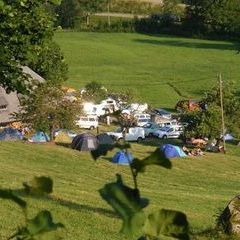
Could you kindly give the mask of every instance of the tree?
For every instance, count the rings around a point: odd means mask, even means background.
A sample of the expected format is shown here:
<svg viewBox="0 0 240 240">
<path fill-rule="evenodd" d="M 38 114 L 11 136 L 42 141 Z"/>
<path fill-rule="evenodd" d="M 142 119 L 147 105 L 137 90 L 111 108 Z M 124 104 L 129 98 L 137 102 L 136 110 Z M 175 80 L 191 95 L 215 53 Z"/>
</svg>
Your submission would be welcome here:
<svg viewBox="0 0 240 240">
<path fill-rule="evenodd" d="M 202 111 L 196 111 L 187 113 L 183 117 L 183 121 L 187 121 L 189 124 L 186 129 L 186 137 L 204 137 L 217 138 L 221 137 L 222 131 L 221 113 L 220 96 L 219 86 L 217 85 L 211 89 L 202 100 L 207 106 L 206 110 Z M 240 116 L 240 98 L 236 89 L 235 85 L 231 82 L 225 82 L 223 88 L 223 103 L 224 107 L 225 127 L 227 131 L 232 133 L 239 138 L 240 135 L 240 124 L 238 120 Z"/>
<path fill-rule="evenodd" d="M 79 16 L 80 12 L 80 5 L 79 0 L 63 0 L 60 5 L 56 7 L 56 10 L 55 10 L 57 14 L 58 24 L 62 26 L 64 28 L 74 28 L 76 19 Z"/>
<path fill-rule="evenodd" d="M 240 8 L 240 1 L 238 0 L 188 0 L 184 2 L 188 3 L 185 25 L 189 30 L 197 32 L 206 34 L 211 33 L 215 33 L 223 35 L 235 36 L 239 36 L 240 31 L 240 14 L 239 16 Z"/>
<path fill-rule="evenodd" d="M 64 128 L 71 129 L 75 124 L 76 117 L 81 114 L 81 106 L 79 100 L 73 102 L 66 99 L 64 91 L 54 85 L 45 83 L 40 85 L 32 91 L 30 93 L 27 97 L 23 97 L 21 100 L 21 108 L 19 113 L 16 113 L 14 117 L 19 120 L 36 130 L 49 131 L 52 137 L 53 131 L 57 128 Z"/>
<path fill-rule="evenodd" d="M 0 85 L 4 87 L 8 91 L 16 90 L 21 93 L 26 93 L 29 87 L 26 83 L 28 82 L 28 77 L 22 73 L 21 65 L 30 65 L 37 62 L 36 60 L 43 52 L 43 50 L 48 43 L 48 47 L 52 47 L 51 43 L 54 31 L 53 24 L 54 19 L 47 7 L 50 4 L 55 4 L 59 3 L 59 0 L 18 0 L 14 1 L 4 0 L 0 0 L 0 17 L 1 21 L 0 28 L 0 45 L 5 47 L 0 47 L 0 78 L 1 80 Z"/>
<path fill-rule="evenodd" d="M 107 97 L 107 89 L 104 88 L 101 83 L 98 83 L 93 81 L 93 82 L 88 83 L 85 87 L 85 90 L 82 95 L 83 99 L 87 101 L 93 101 L 97 103 L 98 103 L 102 100 Z"/>
<path fill-rule="evenodd" d="M 89 18 L 90 20 L 90 15 L 99 11 L 101 11 L 105 8 L 106 10 L 107 6 L 107 0 L 79 0 L 80 6 L 81 15 L 85 17 L 86 17 L 86 24 L 88 27 L 90 23 Z"/>
<path fill-rule="evenodd" d="M 50 81 L 55 84 L 61 84 L 63 81 L 67 80 L 68 67 L 66 63 L 63 55 L 60 49 L 60 48 L 55 42 L 51 41 L 46 41 L 42 46 L 38 56 L 29 63 L 29 66 L 44 78 L 48 81 Z"/>
</svg>

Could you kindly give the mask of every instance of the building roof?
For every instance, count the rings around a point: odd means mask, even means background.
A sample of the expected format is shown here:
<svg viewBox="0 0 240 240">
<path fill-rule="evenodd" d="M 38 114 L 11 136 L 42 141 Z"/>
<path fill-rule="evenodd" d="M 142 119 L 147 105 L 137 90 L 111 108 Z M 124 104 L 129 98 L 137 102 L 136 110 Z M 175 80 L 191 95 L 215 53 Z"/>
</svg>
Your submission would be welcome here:
<svg viewBox="0 0 240 240">
<path fill-rule="evenodd" d="M 42 83 L 46 80 L 43 78 L 38 74 L 30 68 L 27 66 L 22 66 L 23 73 L 30 75 L 32 79 L 36 80 L 40 83 Z"/>
<path fill-rule="evenodd" d="M 19 100 L 16 92 L 12 92 L 9 94 L 7 94 L 5 90 L 1 87 L 0 88 L 0 124 L 5 124 L 13 121 L 12 115 L 11 114 L 19 111 Z M 6 108 L 3 107 L 5 104 Z"/>
<path fill-rule="evenodd" d="M 20 104 L 17 92 L 12 92 L 8 94 L 6 92 L 4 88 L 0 87 L 0 124 L 6 124 L 14 121 L 12 114 L 19 111 L 20 105 Z M 29 74 L 32 79 L 36 80 L 41 83 L 45 81 L 43 78 L 27 66 L 23 66 L 22 68 L 24 73 Z"/>
</svg>

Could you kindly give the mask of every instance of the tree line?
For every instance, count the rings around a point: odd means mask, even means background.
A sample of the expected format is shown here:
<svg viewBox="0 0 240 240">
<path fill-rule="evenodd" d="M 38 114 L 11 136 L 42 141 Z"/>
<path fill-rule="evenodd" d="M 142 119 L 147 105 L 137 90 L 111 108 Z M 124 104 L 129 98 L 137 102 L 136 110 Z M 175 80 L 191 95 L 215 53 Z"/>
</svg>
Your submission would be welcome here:
<svg viewBox="0 0 240 240">
<path fill-rule="evenodd" d="M 90 30 L 103 31 L 131 31 L 157 33 L 168 33 L 192 36 L 202 36 L 220 38 L 238 38 L 240 33 L 240 0 L 163 0 L 162 4 L 153 5 L 151 4 L 141 3 L 137 1 L 96 0 L 63 0 L 61 4 L 53 10 L 58 14 L 56 23 L 64 28 L 77 28 L 84 29 L 76 25 L 83 23 L 87 23 L 86 24 Z M 110 27 L 110 23 L 100 27 L 96 25 L 103 25 L 101 20 L 94 24 L 95 26 L 91 25 L 89 20 L 91 15 L 97 12 L 108 12 L 106 11 L 114 12 L 131 13 L 135 15 L 145 14 L 150 16 L 142 19 L 120 19 L 119 21 L 125 23 L 119 28 Z M 131 22 L 132 27 L 129 26 Z"/>
</svg>

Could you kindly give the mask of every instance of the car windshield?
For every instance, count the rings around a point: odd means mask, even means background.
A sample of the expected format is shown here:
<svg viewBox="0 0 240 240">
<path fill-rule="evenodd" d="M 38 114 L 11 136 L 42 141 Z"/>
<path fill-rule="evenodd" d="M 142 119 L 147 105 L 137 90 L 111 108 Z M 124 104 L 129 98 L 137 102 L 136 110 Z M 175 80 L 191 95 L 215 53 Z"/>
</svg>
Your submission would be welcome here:
<svg viewBox="0 0 240 240">
<path fill-rule="evenodd" d="M 160 128 L 160 131 L 168 131 L 169 129 L 169 127 L 164 127 Z"/>
<path fill-rule="evenodd" d="M 148 123 L 144 125 L 143 128 L 149 128 L 153 125 L 149 123 Z"/>
</svg>

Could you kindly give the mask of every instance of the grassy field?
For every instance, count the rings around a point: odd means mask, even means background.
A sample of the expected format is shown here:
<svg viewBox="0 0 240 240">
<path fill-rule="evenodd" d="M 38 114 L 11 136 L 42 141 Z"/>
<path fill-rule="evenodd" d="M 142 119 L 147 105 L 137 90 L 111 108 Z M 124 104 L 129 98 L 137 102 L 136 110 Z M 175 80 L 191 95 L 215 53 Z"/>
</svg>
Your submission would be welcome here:
<svg viewBox="0 0 240 240">
<path fill-rule="evenodd" d="M 205 91 L 213 86 L 217 80 L 217 74 L 221 72 L 224 80 L 232 80 L 240 83 L 239 74 L 240 57 L 237 53 L 235 45 L 229 42 L 213 41 L 161 36 L 152 36 L 137 34 L 115 33 L 94 33 L 72 32 L 58 32 L 55 37 L 56 41 L 61 47 L 65 55 L 67 63 L 69 64 L 69 81 L 65 84 L 78 88 L 82 87 L 92 81 L 100 82 L 109 89 L 119 90 L 126 89 L 130 89 L 139 95 L 143 101 L 146 101 L 154 106 L 161 106 L 170 108 L 174 107 L 177 100 L 182 99 L 181 95 L 192 98 L 196 98 L 203 95 Z M 174 91 L 175 87 L 179 92 Z"/>
<path fill-rule="evenodd" d="M 115 179 L 115 174 L 119 172 L 123 175 L 125 181 L 131 184 L 128 166 L 118 166 L 107 161 L 114 153 L 110 153 L 105 159 L 94 162 L 87 153 L 82 153 L 66 148 L 53 145 L 35 145 L 24 143 L 14 143 L 0 142 L 0 166 L 1 170 L 0 183 L 2 188 L 20 189 L 22 181 L 28 181 L 34 176 L 44 175 L 51 176 L 54 181 L 54 192 L 51 198 L 37 198 L 25 197 L 29 205 L 30 217 L 38 210 L 46 209 L 52 211 L 55 220 L 62 222 L 67 227 L 56 234 L 64 239 L 71 240 L 83 239 L 100 240 L 120 240 L 127 239 L 118 232 L 121 225 L 121 221 L 107 204 L 100 198 L 98 191 L 104 184 Z M 239 193 L 240 148 L 229 145 L 229 151 L 227 155 L 209 153 L 202 157 L 178 159 L 173 160 L 173 170 L 167 170 L 155 166 L 149 167 L 148 171 L 140 176 L 139 181 L 143 196 L 152 199 L 147 211 L 155 210 L 163 207 L 175 209 L 185 212 L 189 219 L 192 232 L 197 233 L 214 226 L 216 214 L 225 207 L 230 199 Z M 21 211 L 14 205 L 1 199 L 0 212 L 1 217 L 0 226 L 0 239 L 6 239 L 22 221 Z M 133 144 L 132 151 L 136 157 L 144 157 L 150 151 L 155 149 L 150 142 L 143 144 Z M 196 239 L 210 239 L 205 237 L 200 237 Z M 47 237 L 43 239 L 51 239 Z"/>
</svg>

